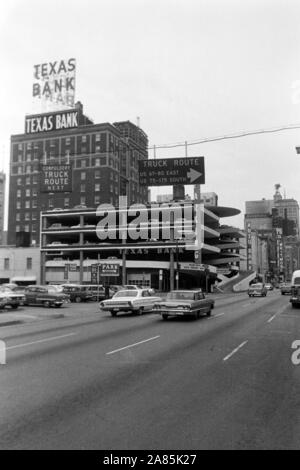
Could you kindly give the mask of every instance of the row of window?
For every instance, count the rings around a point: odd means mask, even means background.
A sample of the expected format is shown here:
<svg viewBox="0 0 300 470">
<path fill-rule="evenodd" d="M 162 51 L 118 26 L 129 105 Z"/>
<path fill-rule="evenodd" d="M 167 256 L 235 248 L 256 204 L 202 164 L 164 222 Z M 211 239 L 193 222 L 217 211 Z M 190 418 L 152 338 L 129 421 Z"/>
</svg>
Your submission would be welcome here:
<svg viewBox="0 0 300 470">
<path fill-rule="evenodd" d="M 32 259 L 31 257 L 27 257 L 26 260 L 26 268 L 27 270 L 31 270 L 32 268 Z M 9 270 L 10 268 L 10 258 L 4 258 L 4 270 Z"/>
<path fill-rule="evenodd" d="M 35 199 L 31 200 L 26 200 L 25 203 L 25 209 L 28 209 L 33 208 L 33 209 L 37 208 L 37 200 Z M 22 208 L 22 203 L 21 201 L 17 201 L 16 204 L 16 208 L 17 210 Z"/>
</svg>

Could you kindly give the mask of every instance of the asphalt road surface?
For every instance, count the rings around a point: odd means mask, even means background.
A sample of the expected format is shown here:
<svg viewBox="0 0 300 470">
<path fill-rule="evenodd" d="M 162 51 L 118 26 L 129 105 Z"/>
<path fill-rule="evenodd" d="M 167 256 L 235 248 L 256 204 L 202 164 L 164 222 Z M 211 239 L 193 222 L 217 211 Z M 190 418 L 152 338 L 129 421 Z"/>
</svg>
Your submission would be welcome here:
<svg viewBox="0 0 300 470">
<path fill-rule="evenodd" d="M 126 314 L 113 318 L 107 313 L 97 311 L 97 303 L 79 308 L 94 308 L 96 314 L 84 319 L 55 320 L 51 323 L 1 329 L 0 336 L 7 343 L 7 365 L 0 365 L 0 449 L 142 449 L 151 450 L 228 449 L 300 449 L 300 367 L 292 363 L 292 343 L 300 337 L 300 309 L 292 309 L 288 298 L 275 291 L 264 298 L 250 298 L 245 294 L 217 301 L 212 317 L 189 320 L 174 318 L 164 321 L 157 315 L 134 316 Z"/>
</svg>

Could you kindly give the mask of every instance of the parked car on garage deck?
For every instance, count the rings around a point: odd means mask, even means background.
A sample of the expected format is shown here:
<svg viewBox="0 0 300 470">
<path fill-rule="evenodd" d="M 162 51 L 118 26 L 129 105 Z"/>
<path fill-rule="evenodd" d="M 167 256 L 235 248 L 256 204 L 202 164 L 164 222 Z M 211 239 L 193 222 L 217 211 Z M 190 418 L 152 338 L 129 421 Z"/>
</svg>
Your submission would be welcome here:
<svg viewBox="0 0 300 470">
<path fill-rule="evenodd" d="M 214 307 L 214 300 L 205 297 L 205 294 L 199 289 L 195 290 L 174 290 L 168 293 L 165 300 L 155 304 L 153 311 L 162 315 L 162 317 L 165 321 L 169 316 L 185 316 L 197 318 L 202 314 L 211 315 L 211 311 Z"/>
</svg>

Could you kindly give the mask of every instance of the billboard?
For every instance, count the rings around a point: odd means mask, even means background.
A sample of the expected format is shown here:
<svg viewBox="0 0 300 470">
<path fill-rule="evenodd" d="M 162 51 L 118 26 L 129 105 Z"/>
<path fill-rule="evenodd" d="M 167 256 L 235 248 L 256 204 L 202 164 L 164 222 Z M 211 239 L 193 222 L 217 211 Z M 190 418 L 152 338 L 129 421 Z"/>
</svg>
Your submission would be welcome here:
<svg viewBox="0 0 300 470">
<path fill-rule="evenodd" d="M 50 106 L 51 109 L 61 109 L 67 107 L 74 107 L 75 101 L 75 85 L 76 63 L 76 58 L 68 58 L 70 59 L 42 63 L 34 65 L 34 79 L 32 91 L 32 96 L 34 103 L 46 104 Z"/>
<path fill-rule="evenodd" d="M 72 166 L 69 164 L 44 164 L 40 166 L 40 192 L 72 192 Z"/>
<path fill-rule="evenodd" d="M 70 129 L 78 127 L 79 123 L 79 110 L 73 110 L 71 111 L 66 111 L 54 113 L 48 113 L 37 115 L 32 115 L 26 116 L 25 121 L 25 134 L 34 134 L 42 132 L 58 131 L 59 130 Z"/>
<path fill-rule="evenodd" d="M 139 181 L 140 185 L 151 186 L 158 186 L 200 184 L 204 184 L 205 180 L 204 157 L 187 157 L 183 158 L 167 158 L 161 159 L 139 160 Z"/>
</svg>

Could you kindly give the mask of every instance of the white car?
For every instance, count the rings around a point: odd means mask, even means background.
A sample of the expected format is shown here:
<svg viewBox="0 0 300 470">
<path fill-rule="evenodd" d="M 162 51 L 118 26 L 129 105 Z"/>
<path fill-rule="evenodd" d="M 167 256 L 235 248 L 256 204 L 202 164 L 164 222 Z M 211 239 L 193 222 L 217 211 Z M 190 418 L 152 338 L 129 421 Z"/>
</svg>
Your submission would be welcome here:
<svg viewBox="0 0 300 470">
<path fill-rule="evenodd" d="M 0 286 L 0 308 L 6 308 L 4 307 L 9 306 L 13 309 L 15 309 L 19 307 L 19 305 L 23 305 L 25 300 L 25 295 L 22 293 L 18 293 L 11 291 L 13 290 L 8 287 L 2 286 Z"/>
<path fill-rule="evenodd" d="M 111 299 L 100 302 L 100 309 L 106 311 L 110 312 L 112 316 L 116 316 L 118 312 L 122 311 L 135 313 L 140 315 L 147 311 L 152 311 L 155 303 L 160 302 L 162 298 L 151 295 L 150 294 L 148 289 L 131 289 L 127 290 L 121 290 L 116 293 Z"/>
</svg>

